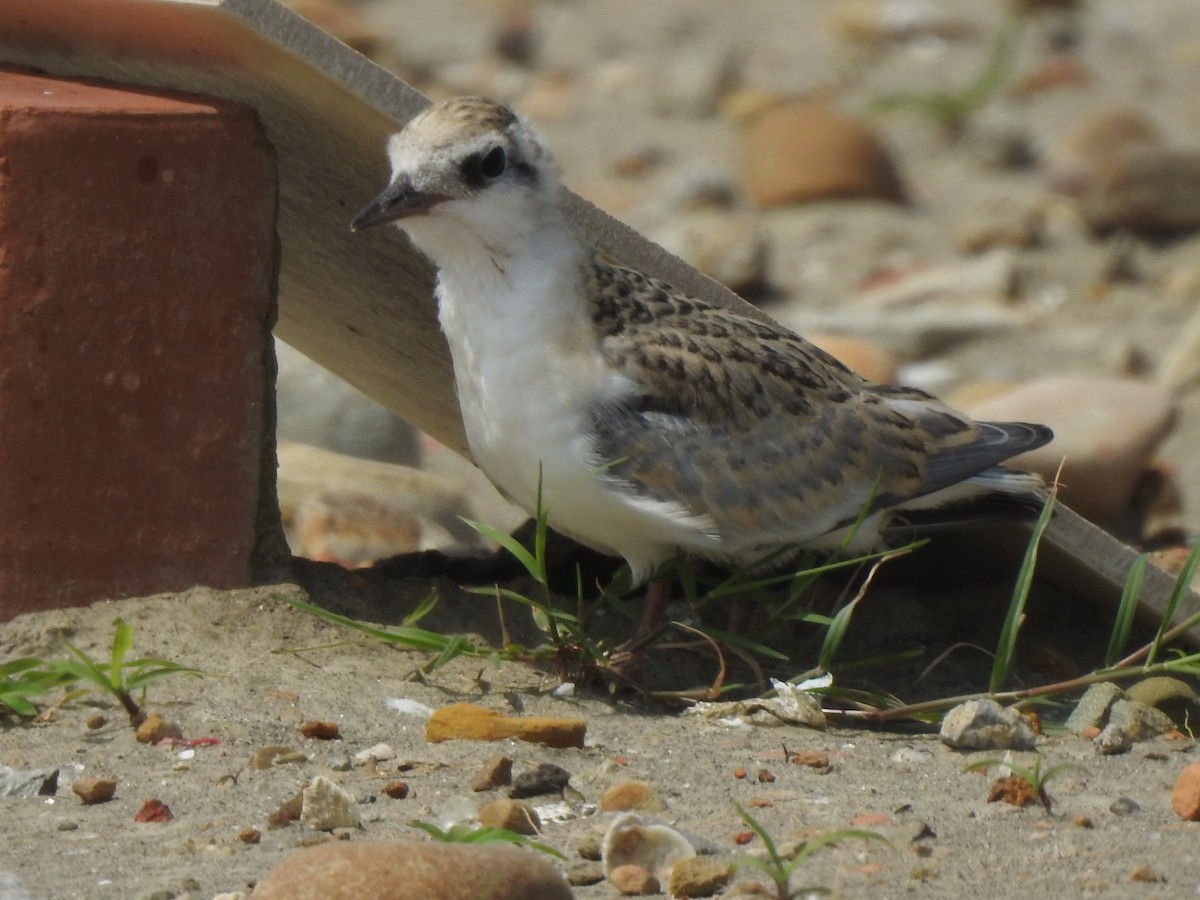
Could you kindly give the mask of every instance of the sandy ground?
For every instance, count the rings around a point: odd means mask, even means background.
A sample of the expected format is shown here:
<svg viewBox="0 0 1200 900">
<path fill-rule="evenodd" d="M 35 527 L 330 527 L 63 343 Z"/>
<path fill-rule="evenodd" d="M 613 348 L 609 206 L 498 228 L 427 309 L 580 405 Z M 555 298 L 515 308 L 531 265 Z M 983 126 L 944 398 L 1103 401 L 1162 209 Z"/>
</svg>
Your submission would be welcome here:
<svg viewBox="0 0 1200 900">
<path fill-rule="evenodd" d="M 762 802 L 755 814 L 780 840 L 847 826 L 869 813 L 895 849 L 849 843 L 814 857 L 803 880 L 847 897 L 1183 897 L 1200 893 L 1199 831 L 1171 813 L 1169 795 L 1179 770 L 1199 757 L 1191 742 L 1150 742 L 1120 756 L 1099 757 L 1080 739 L 1059 734 L 1042 739 L 1045 760 L 1086 766 L 1052 782 L 1053 813 L 986 803 L 989 779 L 961 771 L 976 755 L 951 751 L 920 729 L 726 729 L 623 694 L 584 690 L 574 699 L 554 699 L 554 673 L 526 664 L 457 660 L 420 683 L 407 677 L 428 658 L 371 643 L 295 610 L 276 597 L 301 590 L 282 586 L 228 594 L 203 591 L 27 616 L 0 626 L 0 660 L 31 653 L 57 656 L 59 632 L 93 655 L 104 656 L 116 615 L 134 624 L 136 653 L 200 668 L 203 678 L 168 678 L 149 687 L 149 706 L 179 723 L 187 738 L 217 738 L 193 753 L 139 745 L 116 704 L 96 695 L 70 702 L 49 725 L 0 725 L 0 765 L 59 768 L 61 787 L 53 798 L 0 799 L 0 898 L 208 897 L 248 889 L 286 854 L 323 836 L 299 825 L 268 831 L 264 818 L 316 774 L 331 777 L 363 802 L 365 824 L 351 838 L 418 837 L 408 821 L 444 822 L 483 800 L 469 786 L 482 762 L 501 751 L 513 756 L 518 772 L 552 761 L 572 773 L 569 819 L 547 824 L 544 839 L 576 861 L 575 848 L 606 821 L 593 808 L 605 788 L 627 778 L 650 780 L 667 800 L 665 818 L 725 859 L 737 856 L 734 834 L 744 830 L 732 804 Z M 736 174 L 737 132 L 719 116 L 668 117 L 651 102 L 632 103 L 659 70 L 695 47 L 732 47 L 744 82 L 780 92 L 831 91 L 852 110 L 883 90 L 960 84 L 976 71 L 989 45 L 985 37 L 903 42 L 888 52 L 860 57 L 834 40 L 825 24 L 833 2 L 593 2 L 533 5 L 543 36 L 537 67 L 515 79 L 493 65 L 493 93 L 519 100 L 540 72 L 584 72 L 569 115 L 541 122 L 573 187 L 643 229 L 655 226 L 655 200 L 689 167 L 706 164 Z M 1115 244 L 1066 227 L 1041 246 L 1021 251 L 1025 303 L 1041 313 L 1029 328 L 975 338 L 913 363 L 937 363 L 941 389 L 1055 372 L 1152 371 L 1198 301 L 1197 238 L 1132 245 L 1133 278 L 1095 290 L 1115 252 Z M 911 209 L 832 204 L 762 216 L 771 241 L 772 313 L 801 301 L 809 310 L 843 312 L 841 297 L 882 265 L 955 261 L 961 226 L 1016 215 L 1045 197 L 1041 172 L 983 167 L 967 141 L 949 142 L 927 120 L 898 114 L 880 125 L 918 201 Z M 1021 63 L 1032 67 L 1058 27 L 1078 36 L 1091 81 L 1022 102 L 1000 101 L 986 111 L 1045 147 L 1082 114 L 1124 103 L 1145 110 L 1179 146 L 1197 146 L 1200 27 L 1193 0 L 1093 1 L 1065 24 L 1042 23 L 1027 33 Z M 905 699 L 981 688 L 988 660 L 966 645 L 993 647 L 1012 572 L 981 578 L 883 584 L 858 619 L 848 658 L 924 646 L 922 660 L 869 675 Z M 493 44 L 500 3 L 391 0 L 363 5 L 367 20 L 388 37 L 390 58 L 456 89 L 470 87 Z M 584 750 L 550 750 L 530 745 L 425 744 L 421 719 L 391 710 L 392 697 L 436 706 L 465 699 L 500 710 L 586 718 L 589 742 Z M 494 606 L 445 579 L 394 579 L 368 586 L 325 579 L 312 598 L 371 621 L 396 622 L 435 586 L 443 597 L 429 627 L 499 639 Z M 1107 625 L 1064 595 L 1039 585 L 1030 609 L 1025 648 L 1021 677 L 1046 681 L 1057 658 L 1076 668 L 1096 664 Z M 1200 525 L 1200 393 L 1181 398 L 1179 425 L 1162 452 L 1179 473 L 1188 524 Z M 75 777 L 118 776 L 115 800 L 84 808 L 66 787 Z M 998 20 L 993 4 L 949 0 L 929 6 L 990 31 Z M 662 665 L 690 685 L 715 677 L 711 656 L 669 655 Z M 302 751 L 306 761 L 261 771 L 246 768 L 251 753 L 276 743 Z M 667 162 L 634 183 L 614 173 L 613 162 L 650 149 Z M 828 751 L 833 766 L 824 774 L 783 761 L 783 747 Z M 382 741 L 397 751 L 393 763 L 343 770 L 343 760 Z M 341 741 L 309 742 L 297 729 L 308 718 L 337 722 Z M 134 813 L 153 796 L 175 813 L 167 824 L 134 824 Z M 380 788 L 395 777 L 410 783 L 408 799 L 390 800 Z M 961 648 L 923 680 L 922 668 L 951 646 Z M 612 897 L 611 886 L 576 887 L 579 898 Z M 263 831 L 258 845 L 238 840 L 248 826 Z M 797 644 L 790 672 L 812 664 Z M 1143 866 L 1153 880 L 1133 880 Z"/>
</svg>

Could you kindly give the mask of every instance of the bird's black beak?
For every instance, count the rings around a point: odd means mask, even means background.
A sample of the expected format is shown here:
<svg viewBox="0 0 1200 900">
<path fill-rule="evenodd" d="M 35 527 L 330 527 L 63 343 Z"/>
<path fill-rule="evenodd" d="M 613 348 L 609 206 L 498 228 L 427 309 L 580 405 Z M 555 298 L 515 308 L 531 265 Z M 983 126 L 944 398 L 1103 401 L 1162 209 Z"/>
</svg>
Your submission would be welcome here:
<svg viewBox="0 0 1200 900">
<path fill-rule="evenodd" d="M 350 225 L 351 231 L 357 231 L 405 218 L 422 214 L 448 198 L 441 194 L 417 190 L 405 178 L 394 181 L 377 197 L 354 217 Z"/>
</svg>

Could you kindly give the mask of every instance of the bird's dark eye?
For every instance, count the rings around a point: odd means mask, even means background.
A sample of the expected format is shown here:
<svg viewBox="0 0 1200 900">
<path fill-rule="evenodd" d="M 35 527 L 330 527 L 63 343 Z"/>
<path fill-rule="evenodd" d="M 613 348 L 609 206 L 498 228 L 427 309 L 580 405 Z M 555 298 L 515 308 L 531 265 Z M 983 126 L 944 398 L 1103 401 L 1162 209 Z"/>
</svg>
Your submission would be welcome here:
<svg viewBox="0 0 1200 900">
<path fill-rule="evenodd" d="M 480 160 L 479 170 L 486 178 L 496 178 L 503 174 L 507 165 L 507 158 L 503 147 L 495 146 Z"/>
</svg>

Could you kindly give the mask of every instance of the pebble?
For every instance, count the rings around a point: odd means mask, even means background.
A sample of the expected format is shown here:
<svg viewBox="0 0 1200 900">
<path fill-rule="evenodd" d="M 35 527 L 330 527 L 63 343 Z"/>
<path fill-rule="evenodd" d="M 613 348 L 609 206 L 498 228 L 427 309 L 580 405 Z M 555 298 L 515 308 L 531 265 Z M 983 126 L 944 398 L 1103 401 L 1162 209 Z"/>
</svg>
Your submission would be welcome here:
<svg viewBox="0 0 1200 900">
<path fill-rule="evenodd" d="M 140 823 L 166 823 L 173 819 L 174 815 L 167 804 L 156 798 L 150 798 L 145 801 L 134 817 L 134 821 Z"/>
<path fill-rule="evenodd" d="M 587 886 L 599 883 L 604 880 L 604 871 L 595 861 L 581 860 L 572 863 L 566 873 L 566 879 L 569 884 L 575 886 Z"/>
<path fill-rule="evenodd" d="M 1144 114 L 1129 107 L 1118 107 L 1086 115 L 1060 136 L 1049 153 L 1046 162 L 1047 177 L 1052 188 L 1063 194 L 1079 196 L 1092 189 L 1093 185 L 1129 150 L 1161 146 L 1162 140 L 1158 127 Z"/>
<path fill-rule="evenodd" d="M 1003 708 L 993 700 L 985 699 L 964 703 L 950 710 L 943 719 L 939 735 L 941 742 L 955 749 L 972 750 L 999 749 L 1033 749 L 1036 743 L 1036 735 L 1026 719 L 1016 711 Z"/>
<path fill-rule="evenodd" d="M 1117 816 L 1125 816 L 1134 814 L 1141 811 L 1141 806 L 1136 801 L 1129 797 L 1125 796 L 1121 796 L 1110 805 L 1109 811 Z"/>
<path fill-rule="evenodd" d="M 1182 727 L 1200 720 L 1200 702 L 1194 689 L 1186 682 L 1180 679 L 1167 676 L 1158 676 L 1143 679 L 1129 686 L 1125 691 L 1127 699 L 1142 703 L 1166 714 L 1176 726 Z"/>
<path fill-rule="evenodd" d="M 549 795 L 561 795 L 568 785 L 571 776 L 569 772 L 561 767 L 550 763 L 541 763 L 532 770 L 523 773 L 515 778 L 508 797 L 515 799 Z"/>
<path fill-rule="evenodd" d="M 1200 151 L 1185 149 L 1139 148 L 1125 152 L 1085 190 L 1079 199 L 1080 211 L 1085 221 L 1095 232 L 1106 233 L 1118 228 L 1138 234 L 1158 235 L 1190 232 L 1200 228 Z"/>
<path fill-rule="evenodd" d="M 555 900 L 570 900 L 572 892 L 548 857 L 531 850 L 499 844 L 456 844 L 436 842 L 333 841 L 310 847 L 288 856 L 258 882 L 253 894 L 254 900 L 328 900 L 333 897 L 371 898 L 375 900 Z"/>
<path fill-rule="evenodd" d="M 403 799 L 407 798 L 410 792 L 410 788 L 407 782 L 400 780 L 395 780 L 385 784 L 381 790 L 383 794 L 392 799 Z"/>
<path fill-rule="evenodd" d="M 373 762 L 384 762 L 396 758 L 396 751 L 391 745 L 384 743 L 379 743 L 367 749 L 360 751 L 353 756 L 354 762 L 358 765 L 363 765 Z"/>
<path fill-rule="evenodd" d="M 255 770 L 265 770 L 277 766 L 293 763 L 307 762 L 307 756 L 286 746 L 278 745 L 273 745 L 261 748 L 253 753 L 247 762 L 248 768 Z"/>
<path fill-rule="evenodd" d="M 1124 697 L 1124 691 L 1114 682 L 1100 682 L 1090 686 L 1076 704 L 1064 726 L 1074 734 L 1081 734 L 1089 727 L 1101 728 L 1107 722 L 1109 711 L 1113 704 Z"/>
<path fill-rule="evenodd" d="M 486 828 L 500 828 L 524 835 L 535 835 L 541 832 L 542 823 L 535 809 L 529 804 L 521 800 L 500 798 L 487 804 L 477 813 L 480 825 Z"/>
<path fill-rule="evenodd" d="M 712 896 L 725 887 L 733 877 L 733 865 L 700 857 L 694 857 L 679 860 L 672 868 L 666 891 L 672 897 L 682 897 L 691 898 Z"/>
<path fill-rule="evenodd" d="M 742 160 L 744 184 L 749 197 L 759 208 L 773 208 L 832 198 L 872 198 L 899 203 L 907 202 L 900 177 L 889 153 L 871 128 L 825 103 L 809 100 L 798 100 L 771 108 L 749 122 L 744 131 Z"/>
<path fill-rule="evenodd" d="M 750 293 L 761 289 L 767 281 L 768 257 L 768 242 L 755 216 L 720 212 L 697 212 L 674 217 L 669 223 L 650 234 L 651 239 L 695 268 L 738 293 Z"/>
<path fill-rule="evenodd" d="M 1155 385 L 1137 380 L 1079 375 L 1057 375 L 1037 379 L 992 396 L 959 404 L 964 411 L 981 420 L 1042 422 L 1054 429 L 1055 437 L 1051 444 L 1008 461 L 1013 467 L 1031 469 L 1050 481 L 1064 458 L 1059 495 L 1063 502 L 1085 517 L 1101 523 L 1111 522 L 1127 510 L 1144 472 L 1157 448 L 1171 431 L 1175 421 L 1175 404 L 1168 392 Z"/>
<path fill-rule="evenodd" d="M 586 720 L 552 717 L 512 717 L 468 703 L 457 703 L 438 708 L 430 717 L 426 727 L 426 740 L 432 744 L 454 739 L 461 740 L 488 741 L 515 739 L 556 748 L 583 747 L 586 734 Z"/>
<path fill-rule="evenodd" d="M 308 720 L 301 725 L 299 730 L 304 737 L 319 740 L 336 740 L 341 738 L 338 725 L 334 722 L 315 720 Z"/>
<path fill-rule="evenodd" d="M 167 738 L 181 739 L 183 735 L 181 728 L 175 723 L 165 719 L 158 713 L 154 712 L 149 714 L 146 718 L 137 728 L 135 737 L 138 742 L 153 745 Z"/>
<path fill-rule="evenodd" d="M 1171 805 L 1173 810 L 1179 817 L 1188 821 L 1200 821 L 1200 763 L 1191 763 L 1183 769 L 1177 779 L 1171 794 Z"/>
<path fill-rule="evenodd" d="M 387 499 L 338 488 L 325 488 L 302 499 L 288 520 L 288 543 L 295 555 L 321 562 L 332 562 L 347 568 L 362 568 L 382 559 L 418 551 L 423 546 L 421 521 L 404 509 L 390 504 Z"/>
<path fill-rule="evenodd" d="M 1122 699 L 1115 702 L 1109 712 L 1108 722 L 1104 729 L 1117 728 L 1122 731 L 1135 743 L 1155 737 L 1174 728 L 1174 723 L 1168 715 L 1160 710 L 1141 702 L 1128 699 Z"/>
<path fill-rule="evenodd" d="M 72 792 L 78 796 L 83 804 L 90 805 L 108 802 L 114 797 L 118 781 L 111 777 L 77 779 L 72 785 Z"/>
<path fill-rule="evenodd" d="M 507 756 L 501 755 L 492 758 L 484 764 L 472 783 L 471 790 L 477 792 L 486 791 L 511 784 L 513 760 Z"/>
<path fill-rule="evenodd" d="M 694 857 L 696 852 L 692 845 L 680 832 L 663 824 L 657 824 L 635 813 L 622 813 L 612 820 L 602 842 L 602 859 L 606 877 L 611 880 L 613 871 L 623 866 L 632 865 L 644 868 L 663 884 L 669 882 L 672 867 L 680 860 Z"/>
<path fill-rule="evenodd" d="M 617 867 L 609 873 L 608 879 L 621 896 L 640 896 L 658 894 L 661 889 L 659 880 L 651 873 L 642 866 L 629 864 Z"/>
<path fill-rule="evenodd" d="M 660 793 L 654 785 L 643 781 L 626 781 L 614 785 L 606 790 L 598 803 L 602 812 L 626 812 L 630 811 L 649 812 L 661 812 L 666 809 L 666 805 Z"/>
<path fill-rule="evenodd" d="M 358 804 L 350 793 L 323 776 L 316 776 L 308 786 L 303 789 L 300 820 L 316 830 L 328 831 L 338 828 L 357 828 L 361 822 L 361 812 Z"/>
</svg>

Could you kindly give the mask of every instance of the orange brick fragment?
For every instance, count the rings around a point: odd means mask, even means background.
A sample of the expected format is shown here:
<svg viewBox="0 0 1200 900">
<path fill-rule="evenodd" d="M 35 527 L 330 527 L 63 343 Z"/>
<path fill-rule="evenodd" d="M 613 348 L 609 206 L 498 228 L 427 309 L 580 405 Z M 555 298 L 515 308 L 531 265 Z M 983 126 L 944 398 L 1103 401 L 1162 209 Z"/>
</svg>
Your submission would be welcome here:
<svg viewBox="0 0 1200 900">
<path fill-rule="evenodd" d="M 462 703 L 448 705 L 435 711 L 427 723 L 426 740 L 432 744 L 454 739 L 463 740 L 489 741 L 515 739 L 556 748 L 583 748 L 586 731 L 586 720 L 551 717 L 512 717 L 471 704 Z"/>
</svg>

